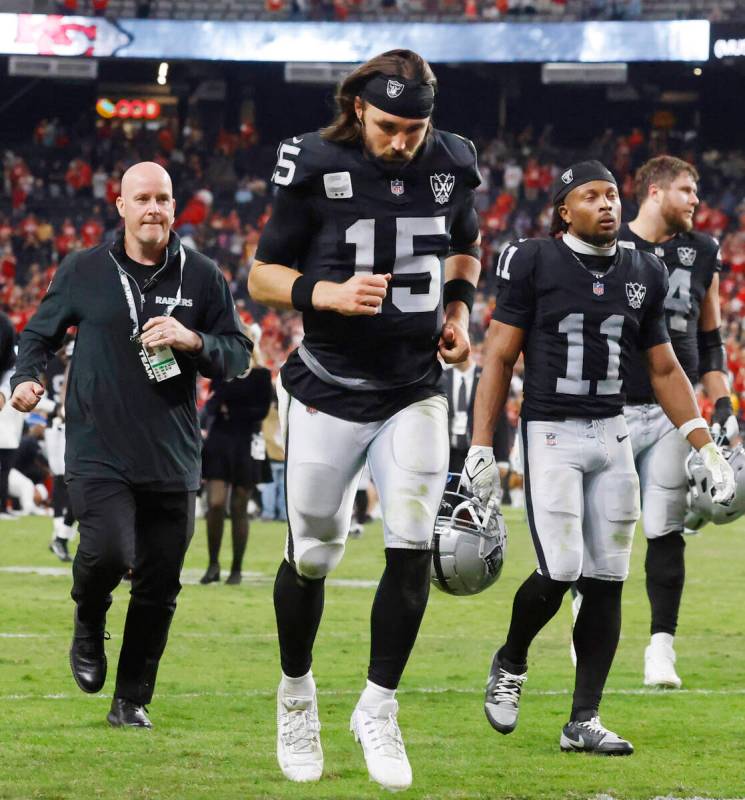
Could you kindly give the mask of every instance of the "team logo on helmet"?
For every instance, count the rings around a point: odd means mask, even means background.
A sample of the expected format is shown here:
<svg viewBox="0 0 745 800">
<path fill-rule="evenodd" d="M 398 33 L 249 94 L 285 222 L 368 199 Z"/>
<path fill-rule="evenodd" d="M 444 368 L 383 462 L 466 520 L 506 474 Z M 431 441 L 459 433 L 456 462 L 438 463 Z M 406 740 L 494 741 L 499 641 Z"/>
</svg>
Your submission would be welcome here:
<svg viewBox="0 0 745 800">
<path fill-rule="evenodd" d="M 447 203 L 453 190 L 455 179 L 452 174 L 434 174 L 430 176 L 431 187 L 433 191 L 435 200 L 438 204 L 443 205 Z"/>
<path fill-rule="evenodd" d="M 682 266 L 690 267 L 694 264 L 697 254 L 696 249 L 691 247 L 677 247 L 677 252 L 678 258 Z"/>
<path fill-rule="evenodd" d="M 644 300 L 646 293 L 646 285 L 639 283 L 626 283 L 626 292 L 629 305 L 634 309 L 640 309 Z"/>
<path fill-rule="evenodd" d="M 390 188 L 393 195 L 398 196 L 403 195 L 404 191 L 404 181 L 399 179 L 393 179 L 390 183 Z"/>
<path fill-rule="evenodd" d="M 388 96 L 392 99 L 394 99 L 400 96 L 404 88 L 404 84 L 400 82 L 393 79 L 389 79 L 387 83 L 386 91 Z"/>
<path fill-rule="evenodd" d="M 561 175 L 561 179 L 564 184 L 570 184 L 573 180 L 573 173 L 572 169 L 568 169 Z"/>
</svg>

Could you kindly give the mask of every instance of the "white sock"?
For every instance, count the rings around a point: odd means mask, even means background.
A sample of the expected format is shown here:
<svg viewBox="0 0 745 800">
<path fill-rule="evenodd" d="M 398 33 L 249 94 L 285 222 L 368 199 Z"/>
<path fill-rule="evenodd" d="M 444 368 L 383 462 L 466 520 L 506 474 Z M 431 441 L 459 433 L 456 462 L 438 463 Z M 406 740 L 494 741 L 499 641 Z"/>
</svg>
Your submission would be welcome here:
<svg viewBox="0 0 745 800">
<path fill-rule="evenodd" d="M 656 633 L 651 636 L 651 645 L 655 646 L 662 646 L 672 648 L 674 640 L 674 636 L 668 633 L 660 632 L 661 633 Z"/>
<path fill-rule="evenodd" d="M 316 686 L 311 670 L 306 675 L 299 677 L 292 677 L 282 674 L 282 690 L 284 694 L 293 697 L 310 697 L 314 694 Z"/>
<path fill-rule="evenodd" d="M 383 702 L 394 699 L 396 690 L 391 690 L 380 686 L 368 680 L 367 680 L 365 689 L 363 691 L 358 702 L 358 706 L 365 708 L 367 710 L 376 710 Z"/>
</svg>

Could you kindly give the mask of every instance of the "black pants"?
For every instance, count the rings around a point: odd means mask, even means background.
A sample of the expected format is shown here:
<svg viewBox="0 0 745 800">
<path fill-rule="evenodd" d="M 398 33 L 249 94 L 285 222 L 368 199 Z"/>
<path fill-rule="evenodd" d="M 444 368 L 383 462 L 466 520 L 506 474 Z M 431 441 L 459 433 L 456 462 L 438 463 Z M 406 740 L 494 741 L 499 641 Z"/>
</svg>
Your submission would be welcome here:
<svg viewBox="0 0 745 800">
<path fill-rule="evenodd" d="M 73 586 L 71 594 L 78 607 L 78 619 L 84 626 L 101 627 L 112 600 L 111 593 L 128 570 L 132 569 L 131 593 L 118 667 L 115 695 L 144 705 L 152 699 L 159 661 L 163 653 L 181 585 L 179 578 L 185 555 L 194 531 L 195 491 L 155 492 L 119 481 L 74 478 L 67 484 L 72 508 L 79 523 L 80 541 L 73 565 Z"/>
<path fill-rule="evenodd" d="M 17 450 L 15 449 L 0 449 L 0 513 L 5 513 L 7 510 L 7 505 L 9 498 L 8 482 L 9 478 L 9 473 L 13 466 Z"/>
</svg>

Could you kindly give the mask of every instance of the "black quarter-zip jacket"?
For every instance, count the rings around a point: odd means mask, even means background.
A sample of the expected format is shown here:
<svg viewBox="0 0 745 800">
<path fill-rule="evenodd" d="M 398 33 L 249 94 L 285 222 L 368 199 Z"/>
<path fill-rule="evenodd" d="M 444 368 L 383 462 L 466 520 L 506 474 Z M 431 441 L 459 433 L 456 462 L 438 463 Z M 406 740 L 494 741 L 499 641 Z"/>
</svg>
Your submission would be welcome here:
<svg viewBox="0 0 745 800">
<path fill-rule="evenodd" d="M 116 263 L 125 268 L 123 234 L 114 245 L 104 244 L 64 258 L 38 310 L 21 334 L 16 369 L 10 387 L 29 380 L 39 381 L 50 353 L 58 349 L 69 326 L 77 326 L 78 332 L 70 369 L 65 402 L 66 422 L 66 477 L 113 479 L 159 491 L 196 490 L 200 485 L 201 441 L 196 405 L 196 374 L 229 380 L 248 370 L 252 343 L 243 335 L 227 283 L 214 261 L 181 244 L 177 235 L 172 232 L 162 268 L 153 267 L 153 278 L 142 292 L 134 280 L 130 281 L 141 328 L 151 317 L 162 316 L 178 294 L 182 253 L 184 257 L 181 299 L 171 316 L 200 335 L 204 346 L 199 355 L 173 351 L 182 373 L 158 384 L 149 382 L 132 337 L 132 322 Z"/>
</svg>

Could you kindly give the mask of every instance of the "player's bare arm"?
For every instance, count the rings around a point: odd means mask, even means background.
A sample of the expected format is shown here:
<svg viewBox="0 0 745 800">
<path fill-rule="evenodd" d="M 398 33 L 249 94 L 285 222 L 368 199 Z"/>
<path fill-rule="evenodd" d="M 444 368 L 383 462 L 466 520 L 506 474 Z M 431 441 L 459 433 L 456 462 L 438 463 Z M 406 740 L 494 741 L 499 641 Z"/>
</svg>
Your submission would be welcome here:
<svg viewBox="0 0 745 800">
<path fill-rule="evenodd" d="M 485 345 L 483 370 L 477 389 L 474 412 L 474 429 L 472 445 L 492 448 L 495 426 L 507 400 L 514 367 L 522 349 L 525 333 L 523 329 L 492 320 L 488 330 Z"/>
<path fill-rule="evenodd" d="M 438 345 L 439 354 L 446 363 L 452 364 L 464 361 L 470 353 L 470 342 L 468 330 L 470 312 L 467 304 L 461 300 L 455 300 L 447 303 L 445 310 L 443 329 Z M 445 283 L 454 280 L 464 280 L 476 287 L 481 269 L 480 260 L 473 256 L 461 253 L 456 253 L 447 258 L 445 264 Z M 472 243 L 471 248 L 475 250 L 480 246 L 480 237 Z"/>
<path fill-rule="evenodd" d="M 317 281 L 312 288 L 312 302 L 314 310 L 325 311 L 334 311 L 346 316 L 361 315 L 373 316 L 378 313 L 387 292 L 391 274 L 380 274 L 365 273 L 355 275 L 340 284 L 330 281 Z M 253 299 L 261 303 L 283 310 L 291 310 L 295 308 L 292 301 L 292 292 L 294 283 L 303 276 L 301 272 L 279 264 L 272 264 L 256 261 L 249 274 L 248 289 Z"/>
<path fill-rule="evenodd" d="M 462 481 L 482 502 L 487 502 L 496 496 L 499 479 L 499 473 L 493 453 L 494 430 L 507 399 L 514 366 L 522 350 L 525 334 L 523 329 L 497 321 L 492 319 L 486 338 L 483 370 L 475 398 L 473 439 L 463 468 Z"/>
<path fill-rule="evenodd" d="M 733 410 L 731 398 L 731 388 L 726 365 L 726 357 L 721 337 L 721 315 L 719 299 L 719 274 L 715 273 L 703 299 L 700 310 L 698 339 L 701 380 L 706 394 L 714 402 L 713 424 L 723 431 L 731 445 L 739 439 L 739 426 Z"/>
</svg>

